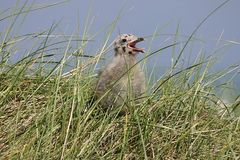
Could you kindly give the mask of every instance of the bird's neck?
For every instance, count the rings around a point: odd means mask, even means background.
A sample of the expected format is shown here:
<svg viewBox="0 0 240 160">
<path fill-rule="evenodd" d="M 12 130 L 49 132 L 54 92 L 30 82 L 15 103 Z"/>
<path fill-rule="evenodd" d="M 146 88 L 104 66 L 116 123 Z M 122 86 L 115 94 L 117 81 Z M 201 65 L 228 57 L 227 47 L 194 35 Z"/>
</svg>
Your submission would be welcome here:
<svg viewBox="0 0 240 160">
<path fill-rule="evenodd" d="M 125 64 L 131 67 L 132 66 L 136 64 L 137 62 L 136 56 L 131 54 L 122 54 L 116 53 L 114 58 L 118 59 L 120 62 L 120 63 Z"/>
</svg>

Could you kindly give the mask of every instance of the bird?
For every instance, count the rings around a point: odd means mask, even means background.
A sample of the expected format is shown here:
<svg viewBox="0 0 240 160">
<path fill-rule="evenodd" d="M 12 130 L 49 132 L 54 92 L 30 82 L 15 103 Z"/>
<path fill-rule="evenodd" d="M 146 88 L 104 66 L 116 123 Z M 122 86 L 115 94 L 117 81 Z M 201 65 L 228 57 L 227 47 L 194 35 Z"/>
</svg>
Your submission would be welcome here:
<svg viewBox="0 0 240 160">
<path fill-rule="evenodd" d="M 144 53 L 145 52 L 143 48 L 137 48 L 136 45 L 138 43 L 144 41 L 144 38 L 139 38 L 132 34 L 121 34 L 113 42 L 114 46 L 114 50 L 115 54 L 110 63 L 106 65 L 100 73 L 97 83 L 96 90 L 96 95 L 100 100 L 99 102 L 104 109 L 108 109 L 110 107 L 121 106 L 125 105 L 129 102 L 133 102 L 139 105 L 141 97 L 145 92 L 146 88 L 145 83 L 145 77 L 144 73 L 141 69 L 141 67 L 137 60 L 136 56 L 140 53 Z"/>
</svg>

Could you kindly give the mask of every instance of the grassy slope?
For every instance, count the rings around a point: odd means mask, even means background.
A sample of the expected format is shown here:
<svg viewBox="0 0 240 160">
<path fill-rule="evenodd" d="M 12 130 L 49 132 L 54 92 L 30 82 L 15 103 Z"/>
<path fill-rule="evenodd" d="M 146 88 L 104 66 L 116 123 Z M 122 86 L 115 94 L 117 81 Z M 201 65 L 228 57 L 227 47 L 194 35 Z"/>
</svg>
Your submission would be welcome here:
<svg viewBox="0 0 240 160">
<path fill-rule="evenodd" d="M 229 157 L 234 158 L 240 154 L 239 137 L 240 131 L 238 119 L 230 118 L 221 118 L 216 109 L 217 105 L 213 101 L 215 99 L 208 94 L 211 88 L 202 88 L 198 80 L 191 84 L 187 83 L 188 78 L 186 73 L 182 76 L 177 76 L 169 80 L 145 103 L 140 106 L 129 106 L 134 108 L 134 111 L 124 117 L 120 117 L 116 118 L 116 112 L 112 111 L 108 113 L 104 113 L 94 104 L 87 109 L 88 101 L 91 97 L 91 76 L 81 73 L 66 78 L 54 77 L 48 78 L 40 76 L 35 76 L 27 77 L 24 75 L 13 76 L 15 75 L 10 73 L 1 76 L 1 121 L 0 142 L 1 156 L 14 157 L 20 157 L 23 159 L 29 159 L 33 157 L 40 159 L 45 159 L 54 158 L 58 159 L 62 156 L 66 158 L 73 158 L 80 157 L 88 159 L 115 159 L 116 157 L 157 158 L 169 158 L 175 157 L 180 158 L 211 159 Z"/>
<path fill-rule="evenodd" d="M 205 76 L 196 75 L 193 81 L 189 82 L 190 78 L 199 70 L 200 66 L 184 71 L 177 75 L 169 79 L 162 79 L 154 85 L 162 84 L 159 90 L 157 90 L 140 106 L 129 106 L 131 111 L 128 115 L 121 117 L 116 117 L 116 111 L 103 112 L 98 106 L 96 101 L 89 107 L 89 101 L 92 95 L 92 84 L 94 84 L 91 72 L 85 73 L 80 70 L 76 74 L 65 77 L 55 75 L 47 77 L 38 75 L 26 76 L 21 68 L 27 68 L 25 64 L 22 66 L 17 66 L 9 72 L 1 74 L 1 102 L 0 123 L 1 127 L 0 136 L 0 149 L 1 157 L 29 159 L 33 157 L 39 159 L 59 158 L 64 157 L 68 159 L 76 158 L 95 159 L 114 159 L 122 157 L 129 158 L 133 157 L 140 158 L 177 158 L 212 159 L 225 158 L 229 157 L 234 158 L 240 154 L 240 141 L 239 137 L 240 131 L 238 119 L 229 117 L 222 117 L 218 112 L 216 103 L 217 99 L 211 95 L 212 87 L 205 87 L 202 82 L 205 80 Z"/>
</svg>

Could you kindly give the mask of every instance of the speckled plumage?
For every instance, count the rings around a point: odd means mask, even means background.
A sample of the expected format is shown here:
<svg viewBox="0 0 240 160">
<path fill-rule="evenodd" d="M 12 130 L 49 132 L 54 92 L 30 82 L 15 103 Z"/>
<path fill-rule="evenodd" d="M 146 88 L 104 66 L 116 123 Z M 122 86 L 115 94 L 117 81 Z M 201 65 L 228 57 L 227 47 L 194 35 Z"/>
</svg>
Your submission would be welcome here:
<svg viewBox="0 0 240 160">
<path fill-rule="evenodd" d="M 98 83 L 96 89 L 96 94 L 98 98 L 102 98 L 100 102 L 104 108 L 121 105 L 125 102 L 135 99 L 141 96 L 145 91 L 145 77 L 143 73 L 139 64 L 137 64 L 136 55 L 139 52 L 143 52 L 143 50 L 135 47 L 135 43 L 142 41 L 143 39 L 130 34 L 121 35 L 114 41 L 115 55 L 110 63 L 104 68 L 99 76 Z"/>
</svg>

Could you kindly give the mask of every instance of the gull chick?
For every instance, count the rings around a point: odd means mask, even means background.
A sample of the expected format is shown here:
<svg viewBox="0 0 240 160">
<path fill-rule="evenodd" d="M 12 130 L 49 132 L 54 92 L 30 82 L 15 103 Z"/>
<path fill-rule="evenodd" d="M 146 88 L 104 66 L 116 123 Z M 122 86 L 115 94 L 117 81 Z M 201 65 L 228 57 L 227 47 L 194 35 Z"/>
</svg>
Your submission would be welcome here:
<svg viewBox="0 0 240 160">
<path fill-rule="evenodd" d="M 144 40 L 143 38 L 139 38 L 131 34 L 122 34 L 117 37 L 114 42 L 114 47 L 115 55 L 111 61 L 100 73 L 96 89 L 96 93 L 97 97 L 101 99 L 100 104 L 105 108 L 113 106 L 117 106 L 125 104 L 129 102 L 139 102 L 138 98 L 145 92 L 145 77 L 142 71 L 140 66 L 137 62 L 136 56 L 139 52 L 144 53 L 144 49 L 136 47 L 136 44 Z"/>
</svg>

